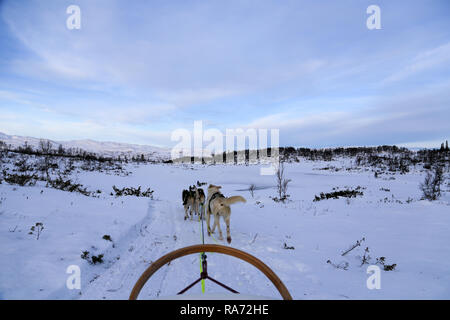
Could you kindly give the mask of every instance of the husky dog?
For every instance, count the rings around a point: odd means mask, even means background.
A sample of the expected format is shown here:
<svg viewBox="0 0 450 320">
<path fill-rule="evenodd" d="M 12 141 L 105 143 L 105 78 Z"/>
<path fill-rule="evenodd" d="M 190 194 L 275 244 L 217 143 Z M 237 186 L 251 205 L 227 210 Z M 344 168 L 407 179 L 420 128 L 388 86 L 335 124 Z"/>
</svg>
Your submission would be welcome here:
<svg viewBox="0 0 450 320">
<path fill-rule="evenodd" d="M 204 191 L 202 188 L 198 188 L 196 193 L 196 197 L 198 205 L 201 207 L 196 210 L 200 212 L 199 220 L 204 219 L 204 213 L 205 197 L 206 199 Z"/>
<path fill-rule="evenodd" d="M 214 232 L 216 226 L 218 227 L 219 233 L 219 239 L 223 240 L 222 232 L 220 226 L 220 215 L 225 220 L 227 231 L 227 242 L 231 244 L 230 225 L 230 218 L 231 212 L 230 205 L 239 202 L 247 202 L 243 197 L 239 196 L 226 197 L 220 192 L 221 186 L 217 186 L 210 184 L 208 188 L 207 206 L 206 210 L 207 224 L 208 235 Z M 211 213 L 214 217 L 214 223 L 212 231 L 210 225 L 210 217 Z"/>
<path fill-rule="evenodd" d="M 192 220 L 193 216 L 192 211 L 194 211 L 196 215 L 197 213 L 198 215 L 198 204 L 197 195 L 198 191 L 196 187 L 195 186 L 191 186 L 190 185 L 189 190 L 183 190 L 182 195 L 183 204 L 185 211 L 185 215 L 184 219 L 185 221 L 188 217 L 188 210 Z"/>
<path fill-rule="evenodd" d="M 205 185 L 208 183 L 206 182 L 201 182 L 197 180 L 196 185 L 197 183 L 197 187 L 202 187 L 200 186 Z"/>
</svg>

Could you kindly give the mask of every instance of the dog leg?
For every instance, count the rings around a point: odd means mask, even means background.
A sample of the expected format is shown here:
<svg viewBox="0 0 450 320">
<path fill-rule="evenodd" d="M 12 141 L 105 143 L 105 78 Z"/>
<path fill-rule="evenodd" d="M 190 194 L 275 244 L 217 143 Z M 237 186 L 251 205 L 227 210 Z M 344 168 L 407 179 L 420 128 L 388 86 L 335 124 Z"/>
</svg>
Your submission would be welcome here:
<svg viewBox="0 0 450 320">
<path fill-rule="evenodd" d="M 217 213 L 217 215 L 215 215 L 215 218 L 213 230 L 214 233 L 215 226 L 217 226 L 219 233 L 219 240 L 223 240 L 223 236 L 220 226 L 220 217 Z"/>
<path fill-rule="evenodd" d="M 213 226 L 211 233 L 215 233 L 215 231 L 217 223 L 217 215 L 214 215 L 214 219 Z"/>
<path fill-rule="evenodd" d="M 198 215 L 198 205 L 199 207 L 198 202 L 196 202 L 194 206 L 194 209 L 195 215 Z"/>
<path fill-rule="evenodd" d="M 212 235 L 211 234 L 210 221 L 210 216 L 211 214 L 208 208 L 207 211 L 206 216 L 207 228 L 208 236 Z"/>
<path fill-rule="evenodd" d="M 185 213 L 184 219 L 185 221 L 188 217 L 188 208 L 185 206 L 184 205 Z"/>
<path fill-rule="evenodd" d="M 227 241 L 230 245 L 232 238 L 231 240 L 230 229 L 230 218 L 228 217 L 229 218 L 225 219 L 226 226 L 227 236 Z"/>
</svg>

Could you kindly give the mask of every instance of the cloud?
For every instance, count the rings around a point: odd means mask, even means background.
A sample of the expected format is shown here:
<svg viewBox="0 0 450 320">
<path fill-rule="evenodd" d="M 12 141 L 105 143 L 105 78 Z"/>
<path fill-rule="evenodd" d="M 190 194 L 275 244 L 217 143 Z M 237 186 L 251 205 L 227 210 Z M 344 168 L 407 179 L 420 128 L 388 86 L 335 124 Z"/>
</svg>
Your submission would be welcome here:
<svg viewBox="0 0 450 320">
<path fill-rule="evenodd" d="M 11 1 L 4 2 L 3 17 L 13 34 L 31 51 L 32 55 L 13 59 L 11 69 L 25 75 L 50 81 L 57 79 L 63 83 L 89 86 L 96 82 L 109 86 L 127 86 L 150 91 L 165 97 L 173 95 L 173 100 L 183 105 L 236 95 L 299 77 L 309 77 L 325 63 L 319 58 L 310 58 L 303 54 L 287 54 L 293 50 L 298 51 L 299 44 L 290 41 L 290 35 L 283 36 L 280 29 L 284 19 L 293 19 L 292 14 L 287 7 L 271 2 L 266 2 L 254 8 L 248 3 L 235 2 L 231 5 L 193 1 L 188 6 L 179 2 L 173 5 L 155 4 L 151 7 L 148 2 L 138 1 L 134 4 L 141 12 L 118 1 L 82 1 L 78 2 L 82 15 L 82 28 L 76 31 L 65 29 L 66 16 L 63 3 L 50 3 L 42 7 L 39 1 L 32 1 L 25 7 Z M 276 48 L 270 43 L 275 40 L 280 44 Z M 247 15 L 250 8 L 258 14 Z"/>
<path fill-rule="evenodd" d="M 111 141 L 127 143 L 131 141 L 138 144 L 158 146 L 166 146 L 170 144 L 170 131 L 158 130 L 153 130 L 136 126 L 122 125 L 119 126 L 113 123 L 100 123 L 96 121 L 74 120 L 55 121 L 45 118 L 38 118 L 30 119 L 29 117 L 15 113 L 2 111 L 2 116 L 0 120 L 0 125 L 3 133 L 12 134 L 21 133 L 21 135 L 46 138 L 54 140 L 65 140 L 86 139 L 86 137 L 93 137 L 98 141 Z"/>
<path fill-rule="evenodd" d="M 424 72 L 441 67 L 449 68 L 450 58 L 450 42 L 432 49 L 426 50 L 419 53 L 414 57 L 407 62 L 403 67 L 393 73 L 382 81 L 385 83 L 395 82 L 403 80 Z"/>
<path fill-rule="evenodd" d="M 62 136 L 86 134 L 88 138 L 125 139 L 135 143 L 152 138 L 159 143 L 170 143 L 170 130 L 181 127 L 191 127 L 193 119 L 223 128 L 237 126 L 278 127 L 286 144 L 329 145 L 408 142 L 432 140 L 448 131 L 443 126 L 448 95 L 443 89 L 428 89 L 449 75 L 450 45 L 444 26 L 448 26 L 448 18 L 440 8 L 418 3 L 382 1 L 383 30 L 370 31 L 365 27 L 366 7 L 364 3 L 349 5 L 334 1 L 240 1 L 133 1 L 132 5 L 120 0 L 77 0 L 82 15 L 81 30 L 67 30 L 65 8 L 72 3 L 65 1 L 47 2 L 44 7 L 39 0 L 29 0 L 26 5 L 19 1 L 7 0 L 2 3 L 1 17 L 8 27 L 0 31 L 18 42 L 13 45 L 0 37 L 2 64 L 0 78 L 0 107 L 11 115 L 18 112 L 21 123 L 8 126 L 32 135 L 31 130 Z M 407 41 L 410 29 L 414 29 L 414 41 Z M 408 19 L 400 19 L 407 4 Z"/>
<path fill-rule="evenodd" d="M 450 97 L 447 86 L 444 84 L 430 87 L 425 91 L 413 93 L 406 91 L 390 97 L 382 97 L 372 100 L 362 97 L 358 100 L 367 102 L 358 107 L 336 111 L 326 111 L 318 110 L 314 112 L 309 108 L 307 112 L 292 111 L 273 114 L 256 119 L 243 127 L 248 128 L 260 128 L 279 129 L 281 145 L 287 145 L 317 147 L 326 147 L 346 145 L 379 145 L 389 143 L 403 145 L 420 141 L 436 141 L 450 135 L 447 118 L 450 111 Z"/>
</svg>

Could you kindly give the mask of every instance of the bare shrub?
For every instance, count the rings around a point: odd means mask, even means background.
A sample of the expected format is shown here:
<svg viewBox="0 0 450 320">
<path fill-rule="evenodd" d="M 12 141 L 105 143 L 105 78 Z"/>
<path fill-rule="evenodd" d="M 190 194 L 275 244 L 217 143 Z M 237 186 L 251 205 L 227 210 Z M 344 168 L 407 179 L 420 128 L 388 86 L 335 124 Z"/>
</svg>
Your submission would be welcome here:
<svg viewBox="0 0 450 320">
<path fill-rule="evenodd" d="M 288 186 L 289 182 L 291 182 L 291 179 L 286 179 L 285 176 L 285 171 L 284 162 L 280 157 L 278 168 L 276 172 L 278 198 L 274 198 L 273 200 L 278 202 L 279 201 L 285 202 L 284 201 L 290 196 L 287 194 Z"/>
<path fill-rule="evenodd" d="M 37 240 L 39 240 L 40 235 L 42 232 L 44 228 L 43 223 L 39 222 L 38 221 L 35 225 L 30 228 L 30 230 L 29 234 L 31 235 L 35 235 Z"/>
<path fill-rule="evenodd" d="M 113 189 L 116 197 L 125 196 L 150 197 L 149 198 L 153 199 L 153 194 L 154 190 L 152 190 L 149 188 L 145 191 L 141 191 L 141 187 L 140 185 L 137 189 L 133 187 L 127 188 L 129 187 L 125 187 L 121 189 L 120 189 L 113 185 Z M 110 196 L 114 196 L 115 195 L 111 192 Z"/>
<path fill-rule="evenodd" d="M 249 189 L 248 189 L 251 194 L 252 198 L 254 197 L 254 191 L 256 187 L 255 184 L 251 184 L 249 187 Z"/>
<path fill-rule="evenodd" d="M 428 171 L 424 181 L 419 187 L 423 194 L 423 198 L 431 201 L 435 200 L 439 198 L 441 194 L 441 185 L 443 182 L 444 177 L 443 176 L 443 170 L 441 166 L 435 166 L 433 173 Z"/>
</svg>

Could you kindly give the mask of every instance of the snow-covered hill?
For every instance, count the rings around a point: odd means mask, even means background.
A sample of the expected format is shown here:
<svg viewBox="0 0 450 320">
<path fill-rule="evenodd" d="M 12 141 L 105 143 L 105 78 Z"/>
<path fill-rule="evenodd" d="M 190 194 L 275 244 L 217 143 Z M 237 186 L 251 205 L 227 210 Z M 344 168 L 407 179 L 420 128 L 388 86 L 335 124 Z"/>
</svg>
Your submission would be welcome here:
<svg viewBox="0 0 450 320">
<path fill-rule="evenodd" d="M 85 151 L 107 156 L 114 156 L 125 155 L 132 156 L 144 154 L 145 155 L 152 159 L 158 160 L 159 159 L 166 160 L 170 158 L 170 150 L 163 148 L 145 145 L 130 144 L 115 142 L 103 142 L 87 139 L 83 140 L 59 141 L 49 140 L 55 149 L 61 144 L 66 149 L 72 148 L 77 149 L 81 149 Z M 25 142 L 32 147 L 36 149 L 39 144 L 40 138 L 19 136 L 15 135 L 8 135 L 0 132 L 0 140 L 11 146 L 16 148 L 25 144 Z"/>
</svg>

